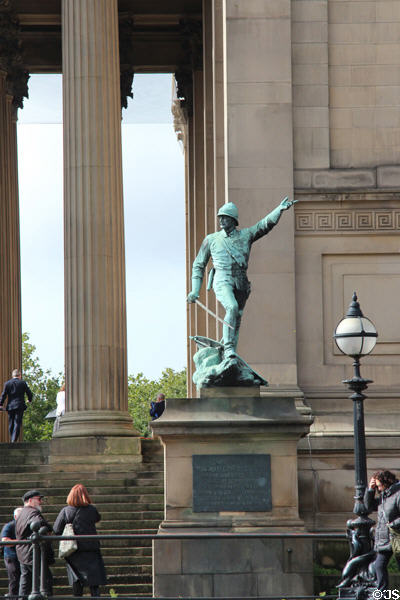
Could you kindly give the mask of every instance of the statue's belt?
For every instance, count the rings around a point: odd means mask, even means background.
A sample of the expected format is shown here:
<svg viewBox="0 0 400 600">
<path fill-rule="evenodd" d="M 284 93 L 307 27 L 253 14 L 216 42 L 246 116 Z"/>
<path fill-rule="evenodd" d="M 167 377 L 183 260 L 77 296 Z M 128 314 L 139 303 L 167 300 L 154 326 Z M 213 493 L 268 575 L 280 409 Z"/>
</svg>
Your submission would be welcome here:
<svg viewBox="0 0 400 600">
<path fill-rule="evenodd" d="M 217 272 L 222 273 L 225 275 L 229 274 L 231 277 L 238 276 L 247 281 L 247 268 L 239 266 L 238 264 L 234 264 L 231 268 L 219 268 L 212 267 L 209 272 L 208 276 L 207 287 L 207 291 L 212 290 L 215 275 Z"/>
</svg>

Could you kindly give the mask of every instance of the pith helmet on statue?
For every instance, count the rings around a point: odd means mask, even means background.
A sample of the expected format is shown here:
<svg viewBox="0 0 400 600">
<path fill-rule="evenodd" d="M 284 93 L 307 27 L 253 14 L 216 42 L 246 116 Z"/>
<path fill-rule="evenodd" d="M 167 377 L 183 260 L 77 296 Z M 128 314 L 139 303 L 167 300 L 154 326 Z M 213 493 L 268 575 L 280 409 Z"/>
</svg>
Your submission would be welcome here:
<svg viewBox="0 0 400 600">
<path fill-rule="evenodd" d="M 233 202 L 229 202 L 223 205 L 222 205 L 218 212 L 218 217 L 223 216 L 227 216 L 231 217 L 235 220 L 237 225 L 239 224 L 238 217 L 238 210 L 236 206 Z"/>
</svg>

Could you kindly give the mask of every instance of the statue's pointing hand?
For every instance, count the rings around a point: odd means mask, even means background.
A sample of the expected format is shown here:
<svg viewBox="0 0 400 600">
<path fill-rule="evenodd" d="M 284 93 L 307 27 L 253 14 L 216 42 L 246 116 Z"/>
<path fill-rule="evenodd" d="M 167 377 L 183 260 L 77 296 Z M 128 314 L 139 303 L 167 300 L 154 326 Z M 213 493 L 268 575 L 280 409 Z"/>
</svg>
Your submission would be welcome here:
<svg viewBox="0 0 400 600">
<path fill-rule="evenodd" d="M 281 202 L 279 206 L 280 209 L 283 210 L 287 210 L 293 205 L 299 201 L 297 200 L 289 200 L 288 196 L 287 198 L 286 196 Z"/>
</svg>

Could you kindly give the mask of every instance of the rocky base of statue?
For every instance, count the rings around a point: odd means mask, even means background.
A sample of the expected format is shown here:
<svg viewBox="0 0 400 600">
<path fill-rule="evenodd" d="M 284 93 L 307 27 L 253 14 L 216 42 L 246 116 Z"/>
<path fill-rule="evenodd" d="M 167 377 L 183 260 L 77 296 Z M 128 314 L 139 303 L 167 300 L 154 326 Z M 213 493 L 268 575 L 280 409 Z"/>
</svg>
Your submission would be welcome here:
<svg viewBox="0 0 400 600">
<path fill-rule="evenodd" d="M 224 358 L 223 345 L 215 340 L 199 336 L 192 337 L 197 344 L 199 349 L 193 358 L 196 368 L 193 378 L 194 384 L 199 388 L 221 386 L 229 387 L 232 386 L 258 386 L 262 385 L 267 386 L 268 382 L 254 371 L 241 357 L 237 355 L 228 358 Z"/>
</svg>

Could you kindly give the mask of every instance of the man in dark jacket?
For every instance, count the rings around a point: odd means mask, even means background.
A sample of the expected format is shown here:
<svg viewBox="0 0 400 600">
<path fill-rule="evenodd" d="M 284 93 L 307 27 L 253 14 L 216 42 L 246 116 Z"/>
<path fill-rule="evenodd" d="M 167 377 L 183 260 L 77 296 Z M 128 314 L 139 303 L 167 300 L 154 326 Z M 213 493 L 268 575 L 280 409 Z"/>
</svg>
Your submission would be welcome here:
<svg viewBox="0 0 400 600">
<path fill-rule="evenodd" d="M 40 522 L 40 527 L 46 527 L 48 532 L 52 532 L 52 528 L 42 515 L 42 507 L 43 495 L 37 490 L 30 490 L 24 494 L 22 499 L 24 503 L 24 507 L 18 516 L 16 522 L 16 539 L 21 540 L 28 539 L 32 533 L 31 524 L 36 521 Z M 19 596 L 26 599 L 31 591 L 32 583 L 32 565 L 33 557 L 32 544 L 26 545 L 17 545 L 17 554 L 20 564 L 21 570 L 21 574 L 19 590 Z M 52 595 L 52 574 L 47 564 L 46 566 L 46 576 L 45 587 L 48 595 Z M 47 563 L 52 565 L 54 561 L 54 555 L 52 549 L 51 544 L 46 544 Z"/>
<path fill-rule="evenodd" d="M 19 591 L 20 571 L 20 565 L 17 557 L 15 544 L 7 546 L 4 546 L 4 562 L 7 570 L 8 578 L 8 588 L 9 592 L 6 597 L 18 596 Z M 15 520 L 23 508 L 19 507 L 14 510 L 14 519 L 3 526 L 0 534 L 1 542 L 16 540 L 15 527 Z"/>
<path fill-rule="evenodd" d="M 17 441 L 20 433 L 24 412 L 27 407 L 24 400 L 25 393 L 27 395 L 29 404 L 32 400 L 32 393 L 26 382 L 22 380 L 21 372 L 17 369 L 14 369 L 12 373 L 12 378 L 5 383 L 3 391 L 0 397 L 0 409 L 3 409 L 4 400 L 8 397 L 7 405 L 6 409 L 8 413 L 10 441 L 13 443 Z"/>
<path fill-rule="evenodd" d="M 150 415 L 153 421 L 159 418 L 163 414 L 165 407 L 165 395 L 162 393 L 158 393 L 156 400 L 151 402 L 150 407 Z"/>
<path fill-rule="evenodd" d="M 393 473 L 386 470 L 374 473 L 365 492 L 364 501 L 366 507 L 369 512 L 377 510 L 378 514 L 377 524 L 375 530 L 375 537 L 374 548 L 377 554 L 376 559 L 374 564 L 377 578 L 377 588 L 382 591 L 388 589 L 388 574 L 387 567 L 392 554 L 389 527 L 400 531 L 400 483 Z M 400 559 L 396 555 L 396 559 L 399 565 Z M 375 498 L 377 492 L 379 496 Z"/>
</svg>

